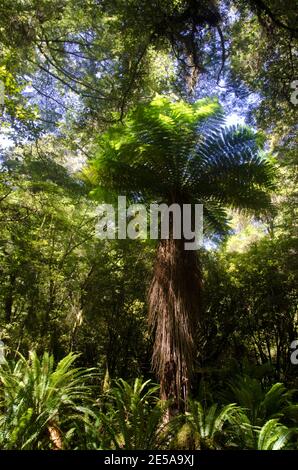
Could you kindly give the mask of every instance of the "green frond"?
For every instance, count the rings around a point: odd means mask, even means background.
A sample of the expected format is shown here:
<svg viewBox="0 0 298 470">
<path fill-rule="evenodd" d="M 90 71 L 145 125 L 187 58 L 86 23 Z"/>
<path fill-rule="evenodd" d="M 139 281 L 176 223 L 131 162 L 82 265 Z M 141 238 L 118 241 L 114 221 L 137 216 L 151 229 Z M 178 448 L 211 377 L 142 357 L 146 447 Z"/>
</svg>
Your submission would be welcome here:
<svg viewBox="0 0 298 470">
<path fill-rule="evenodd" d="M 193 435 L 199 436 L 200 448 L 220 448 L 220 444 L 218 440 L 219 436 L 223 437 L 225 433 L 223 428 L 228 424 L 232 424 L 236 415 L 240 413 L 240 408 L 235 404 L 231 404 L 221 407 L 216 404 L 211 405 L 209 408 L 205 407 L 199 402 L 190 400 L 188 411 L 186 415 L 186 421 L 189 425 Z"/>
<path fill-rule="evenodd" d="M 283 415 L 284 411 L 289 405 L 289 395 L 285 386 L 281 383 L 276 383 L 268 390 L 264 390 L 259 380 L 246 375 L 236 377 L 233 381 L 229 382 L 225 394 L 222 396 L 228 401 L 234 401 L 244 409 L 248 410 L 247 412 L 249 419 L 252 424 L 261 426 L 269 419 L 276 418 Z"/>
<path fill-rule="evenodd" d="M 163 96 L 158 96 L 149 104 L 142 104 L 129 114 L 123 124 L 112 127 L 100 138 L 98 153 L 85 174 L 94 185 L 111 192 L 133 196 L 137 195 L 139 200 L 159 200 L 164 202 L 193 203 L 202 203 L 205 207 L 205 223 L 207 232 L 214 231 L 219 234 L 226 232 L 228 228 L 225 208 L 230 207 L 241 210 L 265 211 L 270 208 L 270 192 L 273 188 L 274 171 L 272 166 L 261 151 L 261 142 L 256 133 L 246 126 L 226 126 L 222 109 L 216 100 L 206 99 L 191 104 L 180 101 L 174 102 Z M 93 196 L 99 195 L 103 192 L 94 190 Z"/>
<path fill-rule="evenodd" d="M 78 355 L 71 353 L 64 358 L 55 366 L 53 357 L 46 352 L 40 359 L 35 352 L 31 352 L 27 361 L 22 355 L 16 363 L 8 362 L 0 367 L 0 398 L 1 446 L 8 449 L 34 449 L 36 445 L 50 447 L 50 442 L 47 442 L 47 429 L 50 422 L 60 427 L 67 418 L 74 420 L 79 419 L 87 409 L 85 405 L 89 401 L 91 389 L 87 384 L 94 375 L 94 370 L 77 368 L 73 367 Z"/>
<path fill-rule="evenodd" d="M 111 447 L 117 449 L 135 450 L 146 449 L 153 449 L 158 448 L 167 436 L 163 422 L 167 410 L 168 404 L 160 401 L 158 397 L 158 386 L 154 384 L 149 380 L 145 381 L 139 378 L 131 385 L 123 379 L 116 381 L 115 386 L 110 389 L 108 396 L 110 403 L 108 407 L 108 412 L 100 412 L 100 418 L 109 437 Z"/>
<path fill-rule="evenodd" d="M 272 419 L 267 421 L 264 426 L 260 429 L 258 437 L 257 450 L 279 450 L 283 448 L 291 437 L 292 431 L 285 426 L 279 423 L 277 419 Z"/>
</svg>

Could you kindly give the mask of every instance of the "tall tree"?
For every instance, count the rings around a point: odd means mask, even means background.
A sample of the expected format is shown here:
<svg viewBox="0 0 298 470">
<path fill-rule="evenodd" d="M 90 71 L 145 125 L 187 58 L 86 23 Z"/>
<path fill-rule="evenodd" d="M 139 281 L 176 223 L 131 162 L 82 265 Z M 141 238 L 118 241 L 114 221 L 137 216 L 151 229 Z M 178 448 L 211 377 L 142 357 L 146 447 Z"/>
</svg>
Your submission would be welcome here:
<svg viewBox="0 0 298 470">
<path fill-rule="evenodd" d="M 261 145 L 255 133 L 247 127 L 226 127 L 222 109 L 216 101 L 205 99 L 191 105 L 180 101 L 174 102 L 164 97 L 157 97 L 148 105 L 142 105 L 129 115 L 123 125 L 111 128 L 100 140 L 100 149 L 87 174 L 94 183 L 108 191 L 125 192 L 133 199 L 183 205 L 199 203 L 204 205 L 204 221 L 205 229 L 217 234 L 223 234 L 228 228 L 225 207 L 231 207 L 246 210 L 262 210 L 271 206 L 268 192 L 272 187 L 272 167 L 261 154 Z M 153 366 L 160 380 L 162 399 L 173 398 L 174 408 L 181 408 L 189 393 L 194 363 L 195 342 L 200 312 L 200 291 L 201 277 L 199 260 L 196 251 L 185 251 L 183 239 L 175 239 L 172 230 L 168 239 L 159 240 L 154 270 L 148 297 L 150 326 L 155 335 L 153 355 Z"/>
</svg>

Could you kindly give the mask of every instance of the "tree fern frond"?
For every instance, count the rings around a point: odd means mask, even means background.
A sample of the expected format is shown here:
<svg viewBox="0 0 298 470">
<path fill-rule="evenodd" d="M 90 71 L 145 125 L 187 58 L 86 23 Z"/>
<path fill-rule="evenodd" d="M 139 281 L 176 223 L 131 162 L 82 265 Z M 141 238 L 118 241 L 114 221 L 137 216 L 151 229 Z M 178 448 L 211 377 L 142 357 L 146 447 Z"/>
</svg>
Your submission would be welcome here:
<svg viewBox="0 0 298 470">
<path fill-rule="evenodd" d="M 257 134 L 246 126 L 226 126 L 222 109 L 216 101 L 207 99 L 190 104 L 179 101 L 174 103 L 165 97 L 158 96 L 149 104 L 142 104 L 128 116 L 123 125 L 113 127 L 101 137 L 99 152 L 88 171 L 92 182 L 104 188 L 128 194 L 138 193 L 143 200 L 155 198 L 164 202 L 193 203 L 200 201 L 205 207 L 205 227 L 221 234 L 228 229 L 224 208 L 229 207 L 236 209 L 261 211 L 271 209 L 270 192 L 273 188 L 273 168 L 261 152 Z"/>
</svg>

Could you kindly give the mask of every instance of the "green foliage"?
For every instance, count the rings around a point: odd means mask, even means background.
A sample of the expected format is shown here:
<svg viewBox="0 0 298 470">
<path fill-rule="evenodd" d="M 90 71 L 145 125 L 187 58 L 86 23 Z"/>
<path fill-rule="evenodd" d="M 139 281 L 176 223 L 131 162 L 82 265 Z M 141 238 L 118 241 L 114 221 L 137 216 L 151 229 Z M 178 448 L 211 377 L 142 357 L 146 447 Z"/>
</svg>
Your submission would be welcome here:
<svg viewBox="0 0 298 470">
<path fill-rule="evenodd" d="M 63 148 L 51 141 L 41 150 L 37 147 L 28 145 L 23 149 L 17 148 L 1 166 L 0 181 L 1 206 L 0 253 L 1 264 L 0 271 L 1 283 L 3 287 L 1 291 L 0 322 L 2 334 L 12 349 L 19 349 L 26 354 L 28 349 L 37 347 L 43 343 L 44 348 L 58 353 L 59 346 L 53 335 L 51 345 L 46 338 L 50 330 L 52 335 L 60 315 L 66 317 L 66 312 L 70 315 L 75 306 L 75 295 L 70 294 L 72 290 L 77 291 L 82 281 L 82 274 L 88 270 L 86 263 L 81 262 L 80 274 L 73 270 L 82 253 L 82 249 L 92 237 L 92 207 L 83 196 L 83 188 L 65 169 L 61 155 Z M 59 328 L 59 336 L 63 338 L 64 328 Z M 32 334 L 31 340 L 26 334 L 29 329 Z M 22 339 L 19 343 L 13 339 L 18 337 Z M 40 341 L 41 333 L 44 341 Z"/>
<path fill-rule="evenodd" d="M 236 445 L 243 449 L 266 450 L 281 450 L 287 445 L 294 433 L 294 429 L 290 429 L 283 425 L 276 419 L 271 419 L 265 422 L 262 427 L 258 426 L 253 426 L 244 411 L 237 416 L 234 421 L 235 441 Z M 236 437 L 236 432 L 238 433 Z"/>
<path fill-rule="evenodd" d="M 226 424 L 233 422 L 233 419 L 236 413 L 239 413 L 240 408 L 235 404 L 231 404 L 221 407 L 216 404 L 211 405 L 209 408 L 199 402 L 194 401 L 190 401 L 188 411 L 186 415 L 186 422 L 189 427 L 189 431 L 194 443 L 196 449 L 210 449 L 219 450 L 229 445 L 230 436 L 226 429 Z"/>
<path fill-rule="evenodd" d="M 28 360 L 21 356 L 16 363 L 7 362 L 0 367 L 0 447 L 6 449 L 28 449 L 51 448 L 56 443 L 51 440 L 51 429 L 55 429 L 61 436 L 63 444 L 65 423 L 71 423 L 83 417 L 91 394 L 90 381 L 94 375 L 94 371 L 90 369 L 74 368 L 74 363 L 78 356 L 72 353 L 65 357 L 55 366 L 53 357 L 46 353 L 39 359 L 36 353 L 32 352 Z"/>
<path fill-rule="evenodd" d="M 0 103 L 1 126 L 0 155 L 0 340 L 21 359 L 0 366 L 0 447 L 6 449 L 46 449 L 59 447 L 81 449 L 140 448 L 242 448 L 265 450 L 297 447 L 297 367 L 289 361 L 289 347 L 298 336 L 297 297 L 297 159 L 296 138 L 297 106 L 291 102 L 291 84 L 297 77 L 297 8 L 293 0 L 203 0 L 128 0 L 2 0 L 0 23 L 0 80 L 4 86 L 4 106 Z M 204 204 L 206 233 L 213 241 L 199 251 L 202 273 L 202 305 L 192 387 L 197 402 L 190 403 L 188 413 L 165 426 L 166 405 L 158 400 L 151 367 L 152 344 L 146 321 L 147 304 L 146 297 L 154 256 L 154 243 L 123 240 L 106 242 L 95 239 L 96 202 L 113 200 L 120 191 L 133 201 Z M 90 366 L 97 366 L 105 393 L 92 399 Z M 255 127 L 225 125 L 224 108 L 228 114 L 235 110 Z M 6 135 L 12 135 L 17 144 L 11 151 L 5 148 Z M 83 369 L 74 367 L 72 350 L 80 351 L 77 361 Z M 75 173 L 85 165 L 85 179 Z M 132 378 L 143 376 L 134 383 L 130 385 Z"/>
<path fill-rule="evenodd" d="M 121 378 L 109 392 L 108 399 L 107 412 L 101 414 L 102 425 L 110 438 L 112 448 L 130 450 L 153 449 L 157 449 L 163 446 L 168 436 L 166 435 L 167 427 L 163 423 L 167 410 L 167 404 L 160 402 L 157 396 L 158 386 L 154 385 L 149 381 L 144 381 L 137 378 L 132 386 Z"/>
<path fill-rule="evenodd" d="M 128 450 L 153 449 L 231 449 L 235 448 L 265 450 L 274 450 L 294 447 L 295 424 L 286 425 L 281 421 L 295 415 L 295 408 L 281 384 L 275 383 L 258 403 L 248 396 L 256 396 L 257 385 L 252 380 L 250 388 L 237 389 L 236 382 L 233 390 L 239 404 L 212 403 L 208 405 L 190 399 L 186 414 L 177 415 L 168 421 L 168 403 L 160 401 L 158 397 L 159 387 L 148 380 L 136 379 L 131 383 L 119 378 L 113 385 L 106 384 L 105 391 L 96 399 L 99 393 L 94 390 L 96 375 L 93 369 L 80 368 L 74 367 L 74 362 L 78 359 L 78 355 L 72 354 L 67 355 L 55 366 L 53 357 L 46 353 L 39 359 L 36 353 L 32 352 L 28 360 L 22 357 L 16 361 L 6 361 L 0 368 L 0 448 L 5 449 L 81 449 L 98 450 L 123 449 Z"/>
<path fill-rule="evenodd" d="M 244 372 L 267 384 L 273 381 L 288 382 L 293 388 L 297 387 L 295 367 L 289 362 L 289 346 L 297 335 L 297 268 L 294 254 L 297 249 L 297 242 L 295 238 L 283 236 L 272 238 L 265 234 L 260 241 L 246 245 L 243 250 L 231 252 L 224 247 L 218 252 L 203 254 L 204 282 L 204 332 L 205 344 L 200 353 L 200 362 L 206 371 L 205 381 L 215 380 L 223 383 L 237 375 Z M 267 367 L 265 376 L 256 375 L 254 370 L 243 370 L 246 363 Z M 234 364 L 235 357 L 241 357 L 240 363 Z"/>
<path fill-rule="evenodd" d="M 283 409 L 287 407 L 290 403 L 290 397 L 284 385 L 280 383 L 276 383 L 272 385 L 269 390 L 264 390 L 261 382 L 257 379 L 252 378 L 248 376 L 243 376 L 241 377 L 235 377 L 232 382 L 227 384 L 227 388 L 225 395 L 227 401 L 233 400 L 244 409 L 248 410 L 247 412 L 249 419 L 253 426 L 261 425 L 269 419 L 279 417 L 283 415 Z"/>
<path fill-rule="evenodd" d="M 204 203 L 205 229 L 221 233 L 227 228 L 225 207 L 229 206 L 242 210 L 264 210 L 271 206 L 268 191 L 273 188 L 273 168 L 260 152 L 255 134 L 252 130 L 245 126 L 226 127 L 223 112 L 217 101 L 206 99 L 190 104 L 179 101 L 175 102 L 167 98 L 158 96 L 149 104 L 140 106 L 128 116 L 123 125 L 113 127 L 100 138 L 99 145 L 100 149 L 93 163 L 85 172 L 85 177 L 99 187 L 99 192 L 95 189 L 93 193 L 94 197 L 101 198 L 102 190 L 119 192 L 123 191 L 132 198 L 136 195 L 147 202 L 151 199 L 169 203 Z"/>
<path fill-rule="evenodd" d="M 268 420 L 265 425 L 260 429 L 258 439 L 257 450 L 279 450 L 283 448 L 287 443 L 291 435 L 292 431 L 288 429 L 284 426 L 279 423 L 276 419 Z"/>
<path fill-rule="evenodd" d="M 290 84 L 296 79 L 295 70 L 297 66 L 297 57 L 294 52 L 297 42 L 297 29 L 295 23 L 296 14 L 294 4 L 290 1 L 282 2 L 276 1 L 264 2 L 245 2 L 241 1 L 234 2 L 239 9 L 239 15 L 231 26 L 232 45 L 231 49 L 231 75 L 238 84 L 240 80 L 246 84 L 249 92 L 257 92 L 260 96 L 255 112 L 257 116 L 260 127 L 267 129 L 274 123 L 275 131 L 285 133 L 288 123 L 294 125 L 297 115 L 295 108 L 290 101 L 291 91 Z M 267 7 L 270 15 L 262 9 L 261 3 Z M 253 6 L 253 15 L 251 10 Z"/>
</svg>

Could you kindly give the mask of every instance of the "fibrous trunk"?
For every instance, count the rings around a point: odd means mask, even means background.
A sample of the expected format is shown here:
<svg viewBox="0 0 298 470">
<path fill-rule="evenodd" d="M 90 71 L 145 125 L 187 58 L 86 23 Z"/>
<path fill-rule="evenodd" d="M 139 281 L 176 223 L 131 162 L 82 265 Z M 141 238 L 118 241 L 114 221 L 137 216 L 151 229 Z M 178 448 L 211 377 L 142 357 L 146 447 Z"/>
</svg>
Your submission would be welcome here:
<svg viewBox="0 0 298 470">
<path fill-rule="evenodd" d="M 153 366 L 160 380 L 161 392 L 161 398 L 165 400 L 171 400 L 172 404 L 170 414 L 176 411 L 183 411 L 185 402 L 189 395 L 190 383 L 194 365 L 195 339 L 198 321 L 201 279 L 197 255 L 196 251 L 184 251 L 184 240 L 166 239 L 159 242 L 153 277 L 149 291 L 148 299 L 149 307 L 149 320 L 150 326 L 155 336 L 153 354 Z"/>
</svg>

